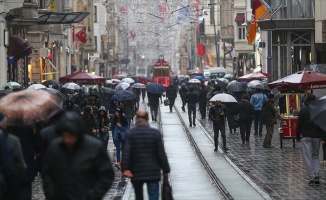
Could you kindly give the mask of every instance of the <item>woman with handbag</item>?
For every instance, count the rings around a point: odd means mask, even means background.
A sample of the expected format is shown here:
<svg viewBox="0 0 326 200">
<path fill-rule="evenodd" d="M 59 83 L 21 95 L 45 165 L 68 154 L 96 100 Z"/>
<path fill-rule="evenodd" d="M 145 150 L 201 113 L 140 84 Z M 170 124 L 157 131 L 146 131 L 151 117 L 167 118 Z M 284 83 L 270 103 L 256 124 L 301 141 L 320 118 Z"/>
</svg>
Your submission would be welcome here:
<svg viewBox="0 0 326 200">
<path fill-rule="evenodd" d="M 110 124 L 110 120 L 109 119 L 108 114 L 104 106 L 101 106 L 98 112 L 98 115 L 96 119 L 96 124 L 97 132 L 96 137 L 103 141 L 103 142 L 105 149 L 107 149 L 109 137 Z"/>
<path fill-rule="evenodd" d="M 117 108 L 114 116 L 111 123 L 111 128 L 113 135 L 113 141 L 116 148 L 116 162 L 115 166 L 120 169 L 121 163 L 121 150 L 124 139 L 125 133 L 128 129 L 128 122 L 127 118 L 123 113 L 121 109 Z"/>
<path fill-rule="evenodd" d="M 236 108 L 235 117 L 234 117 L 238 124 L 239 125 L 242 142 L 244 144 L 247 142 L 249 144 L 250 135 L 251 127 L 253 119 L 254 113 L 254 108 L 252 104 L 250 102 L 250 98 L 248 94 L 246 94 L 242 96 L 241 100 L 238 104 Z"/>
</svg>

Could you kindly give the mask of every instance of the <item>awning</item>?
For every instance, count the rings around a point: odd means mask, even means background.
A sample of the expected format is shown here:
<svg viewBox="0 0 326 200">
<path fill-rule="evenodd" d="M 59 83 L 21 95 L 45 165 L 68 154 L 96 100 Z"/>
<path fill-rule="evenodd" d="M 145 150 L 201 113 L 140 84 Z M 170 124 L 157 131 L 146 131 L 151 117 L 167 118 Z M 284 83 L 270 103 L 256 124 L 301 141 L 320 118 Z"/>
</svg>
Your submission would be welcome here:
<svg viewBox="0 0 326 200">
<path fill-rule="evenodd" d="M 89 12 L 66 12 L 68 13 L 60 12 L 49 12 L 39 17 L 39 24 L 68 24 L 77 23 L 81 21 L 87 16 L 89 15 Z"/>
<path fill-rule="evenodd" d="M 245 13 L 237 13 L 235 20 L 235 22 L 241 23 L 245 22 Z"/>
<path fill-rule="evenodd" d="M 29 42 L 26 40 L 18 36 L 14 36 L 10 35 L 9 38 L 9 46 L 7 51 L 8 57 L 9 57 L 13 56 L 16 61 L 19 59 L 29 55 L 32 53 L 32 48 Z"/>
</svg>

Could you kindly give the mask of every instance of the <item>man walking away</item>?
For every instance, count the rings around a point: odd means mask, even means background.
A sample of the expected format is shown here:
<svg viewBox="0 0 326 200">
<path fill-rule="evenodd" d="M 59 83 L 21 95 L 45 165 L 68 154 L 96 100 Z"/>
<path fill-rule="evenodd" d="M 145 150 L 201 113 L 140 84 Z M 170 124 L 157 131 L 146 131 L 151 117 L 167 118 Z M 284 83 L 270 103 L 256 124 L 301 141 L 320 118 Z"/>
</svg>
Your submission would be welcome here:
<svg viewBox="0 0 326 200">
<path fill-rule="evenodd" d="M 49 200 L 68 199 L 86 199 L 101 200 L 112 184 L 114 176 L 112 166 L 106 150 L 103 145 L 98 139 L 86 136 L 82 125 L 82 121 L 78 115 L 72 112 L 68 112 L 56 123 L 56 129 L 60 137 L 54 140 L 49 147 L 45 157 L 43 175 L 43 184 L 46 198 Z"/>
<path fill-rule="evenodd" d="M 151 117 L 152 117 L 152 121 L 157 121 L 158 109 L 161 95 L 160 94 L 156 94 L 148 92 L 147 94 L 149 103 L 148 103 L 150 107 Z"/>
<path fill-rule="evenodd" d="M 276 121 L 277 114 L 277 110 L 275 109 L 274 102 L 274 98 L 275 98 L 273 94 L 269 94 L 268 96 L 268 100 L 264 102 L 262 109 L 262 119 L 265 125 L 266 125 L 267 133 L 264 140 L 263 145 L 263 147 L 268 148 L 274 148 L 275 146 L 271 144 L 274 129 L 274 125 Z"/>
<path fill-rule="evenodd" d="M 239 114 L 239 123 L 240 133 L 243 145 L 246 141 L 248 145 L 249 143 L 250 135 L 251 131 L 251 127 L 254 114 L 254 108 L 252 104 L 250 104 L 250 98 L 248 94 L 244 94 L 246 95 L 243 95 L 241 100 L 236 107 L 236 114 Z"/>
<path fill-rule="evenodd" d="M 172 81 L 169 87 L 167 87 L 166 91 L 166 95 L 169 100 L 169 104 L 170 112 L 172 112 L 172 109 L 174 105 L 176 97 L 177 97 L 177 90 L 173 82 Z"/>
<path fill-rule="evenodd" d="M 159 200 L 159 183 L 161 175 L 161 168 L 165 177 L 170 171 L 170 169 L 165 151 L 163 146 L 161 134 L 160 134 L 159 130 L 151 128 L 148 123 L 149 117 L 148 112 L 142 109 L 137 112 L 136 117 L 136 127 L 130 130 L 126 134 L 125 143 L 123 148 L 122 167 L 122 171 L 125 176 L 131 179 L 135 192 L 136 200 L 143 200 L 143 184 L 146 183 L 147 184 L 149 199 L 152 200 Z"/>
<path fill-rule="evenodd" d="M 182 109 L 184 113 L 185 111 L 186 100 L 185 102 L 186 95 L 188 91 L 187 87 L 185 83 L 182 83 L 181 87 L 179 91 L 179 94 L 181 98 L 182 102 Z"/>
<path fill-rule="evenodd" d="M 214 143 L 215 147 L 214 151 L 217 151 L 218 145 L 219 132 L 220 130 L 221 134 L 223 141 L 223 149 L 225 152 L 229 150 L 228 149 L 226 146 L 226 142 L 225 125 L 225 116 L 227 115 L 227 111 L 225 105 L 224 106 L 220 100 L 216 101 L 216 105 L 211 107 L 209 111 L 209 119 L 213 122 L 214 138 Z"/>
<path fill-rule="evenodd" d="M 316 100 L 316 95 L 308 94 L 305 100 L 305 107 L 301 109 L 298 116 L 296 137 L 298 142 L 302 139 L 302 144 L 303 156 L 305 163 L 309 179 L 309 185 L 312 186 L 316 185 L 318 186 L 320 185 L 319 176 L 320 163 L 319 156 L 320 142 L 322 137 L 325 133 L 317 126 L 311 122 L 310 117 L 309 109 L 308 107 L 309 103 Z"/>
<path fill-rule="evenodd" d="M 255 114 L 254 115 L 254 127 L 255 131 L 254 135 L 258 135 L 258 130 L 259 132 L 259 137 L 262 137 L 262 133 L 263 125 L 261 116 L 261 112 L 264 100 L 266 99 L 266 96 L 262 93 L 260 89 L 256 89 L 255 92 L 255 94 L 253 94 L 250 100 L 250 102 L 254 107 Z"/>
<path fill-rule="evenodd" d="M 207 106 L 207 92 L 205 86 L 206 85 L 201 85 L 200 88 L 199 94 L 198 96 L 199 100 L 198 104 L 199 102 L 199 108 L 201 115 L 201 119 L 206 119 L 206 114 L 207 110 L 205 109 L 207 109 L 206 104 Z"/>
<path fill-rule="evenodd" d="M 185 100 L 188 105 L 188 114 L 190 127 L 192 127 L 192 125 L 196 126 L 196 105 L 198 101 L 198 95 L 194 92 L 194 88 L 191 86 L 189 87 L 189 91 L 186 95 Z"/>
</svg>

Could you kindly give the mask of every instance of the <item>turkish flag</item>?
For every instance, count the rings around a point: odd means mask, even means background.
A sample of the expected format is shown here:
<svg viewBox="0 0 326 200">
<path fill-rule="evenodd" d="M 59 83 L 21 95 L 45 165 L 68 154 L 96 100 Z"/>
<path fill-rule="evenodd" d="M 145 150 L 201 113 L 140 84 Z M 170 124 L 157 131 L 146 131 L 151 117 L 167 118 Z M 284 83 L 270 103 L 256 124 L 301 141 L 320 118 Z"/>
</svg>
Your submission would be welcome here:
<svg viewBox="0 0 326 200">
<path fill-rule="evenodd" d="M 87 34 L 86 33 L 86 25 L 82 30 L 77 33 L 76 35 L 79 41 L 83 43 L 86 43 L 87 39 L 86 38 Z"/>
</svg>

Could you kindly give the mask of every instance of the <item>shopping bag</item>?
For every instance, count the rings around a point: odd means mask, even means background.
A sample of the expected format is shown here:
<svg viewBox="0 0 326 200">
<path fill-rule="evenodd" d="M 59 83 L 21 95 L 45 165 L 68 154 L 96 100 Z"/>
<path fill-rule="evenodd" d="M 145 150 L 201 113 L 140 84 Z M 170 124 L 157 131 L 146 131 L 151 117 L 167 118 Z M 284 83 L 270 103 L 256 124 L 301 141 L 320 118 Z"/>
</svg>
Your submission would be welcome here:
<svg viewBox="0 0 326 200">
<path fill-rule="evenodd" d="M 167 106 L 171 103 L 170 102 L 169 99 L 165 99 L 164 101 L 164 105 Z"/>
</svg>

